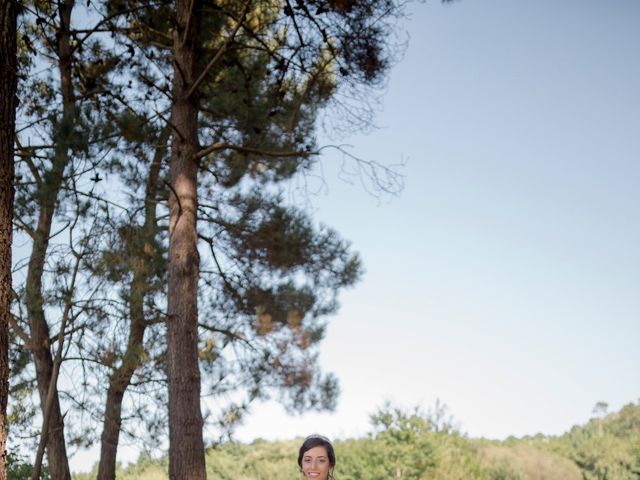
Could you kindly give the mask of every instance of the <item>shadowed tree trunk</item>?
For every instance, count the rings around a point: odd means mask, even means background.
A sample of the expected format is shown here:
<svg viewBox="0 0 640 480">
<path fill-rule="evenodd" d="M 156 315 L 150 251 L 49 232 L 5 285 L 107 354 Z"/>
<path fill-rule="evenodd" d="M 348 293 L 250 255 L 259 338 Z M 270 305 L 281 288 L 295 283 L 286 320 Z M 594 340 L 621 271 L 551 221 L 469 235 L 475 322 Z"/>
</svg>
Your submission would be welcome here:
<svg viewBox="0 0 640 480">
<path fill-rule="evenodd" d="M 12 223 L 14 190 L 14 165 L 13 152 L 15 125 L 16 63 L 16 4 L 14 0 L 0 0 L 0 144 L 0 480 L 7 480 L 7 411 L 9 382 L 8 339 L 9 310 L 11 299 L 11 266 Z"/>
<path fill-rule="evenodd" d="M 171 480 L 206 480 L 200 393 L 201 385 L 197 351 L 198 347 L 198 320 L 197 293 L 199 274 L 199 256 L 197 248 L 197 178 L 198 166 L 195 157 L 198 148 L 197 125 L 198 108 L 197 93 L 188 93 L 196 78 L 198 36 L 200 27 L 199 16 L 201 5 L 200 0 L 177 0 L 176 9 L 177 27 L 174 34 L 174 67 L 172 92 L 173 102 L 171 120 L 173 129 L 170 174 L 171 193 L 169 199 L 170 217 L 169 234 L 167 372 L 169 395 L 169 475 Z"/>
<path fill-rule="evenodd" d="M 48 409 L 48 432 L 41 432 L 47 436 L 46 445 L 49 471 L 53 479 L 67 480 L 71 478 L 66 450 L 63 419 L 60 408 L 57 387 L 53 385 L 52 405 L 47 406 L 47 396 L 53 376 L 54 364 L 51 352 L 50 331 L 45 317 L 42 284 L 47 249 L 49 244 L 54 213 L 62 183 L 64 170 L 69 161 L 68 143 L 72 134 L 76 116 L 72 86 L 72 54 L 69 29 L 73 2 L 59 3 L 60 31 L 58 42 L 59 68 L 63 106 L 62 114 L 57 127 L 55 149 L 51 168 L 43 177 L 43 182 L 40 187 L 38 224 L 33 234 L 33 245 L 27 273 L 26 292 L 31 339 L 31 346 L 36 368 L 36 375 L 42 411 L 45 415 Z"/>
<path fill-rule="evenodd" d="M 143 351 L 144 332 L 147 324 L 144 313 L 144 302 L 151 275 L 149 264 L 151 260 L 145 250 L 148 245 L 152 244 L 157 230 L 156 221 L 156 199 L 157 187 L 160 169 L 165 150 L 161 147 L 156 150 L 148 175 L 145 198 L 145 221 L 140 233 L 145 238 L 135 244 L 139 246 L 139 251 L 133 253 L 136 258 L 136 266 L 130 288 L 129 304 L 130 320 L 129 338 L 127 348 L 122 365 L 114 371 L 110 378 L 105 408 L 105 416 L 101 444 L 101 452 L 97 480 L 115 480 L 117 451 L 122 420 L 122 401 L 127 388 L 136 369 L 140 364 L 140 357 Z M 165 145 L 168 139 L 169 128 L 165 128 L 157 145 Z"/>
</svg>

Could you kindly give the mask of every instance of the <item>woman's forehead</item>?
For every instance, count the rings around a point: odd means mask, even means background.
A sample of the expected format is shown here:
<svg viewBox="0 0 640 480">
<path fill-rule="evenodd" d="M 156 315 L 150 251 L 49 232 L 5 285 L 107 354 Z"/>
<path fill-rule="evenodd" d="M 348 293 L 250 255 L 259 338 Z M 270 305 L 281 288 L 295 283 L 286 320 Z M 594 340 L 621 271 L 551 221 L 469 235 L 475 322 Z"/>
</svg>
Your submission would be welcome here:
<svg viewBox="0 0 640 480">
<path fill-rule="evenodd" d="M 320 445 L 313 447 L 308 450 L 304 452 L 304 456 L 327 456 L 327 451 L 325 447 Z"/>
</svg>

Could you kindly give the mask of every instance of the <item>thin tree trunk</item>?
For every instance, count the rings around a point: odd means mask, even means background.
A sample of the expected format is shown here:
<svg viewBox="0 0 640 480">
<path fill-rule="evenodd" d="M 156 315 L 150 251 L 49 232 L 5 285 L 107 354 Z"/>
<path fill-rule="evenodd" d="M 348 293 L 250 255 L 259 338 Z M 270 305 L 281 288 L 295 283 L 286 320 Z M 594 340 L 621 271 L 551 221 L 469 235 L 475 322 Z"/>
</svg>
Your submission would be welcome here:
<svg viewBox="0 0 640 480">
<path fill-rule="evenodd" d="M 7 415 L 9 380 L 8 338 L 9 334 L 9 315 L 11 299 L 11 264 L 12 226 L 14 191 L 14 158 L 13 154 L 15 125 L 16 67 L 16 2 L 12 0 L 0 0 L 0 144 L 0 480 L 7 480 L 7 440 L 8 428 Z"/>
<path fill-rule="evenodd" d="M 170 215 L 169 236 L 167 373 L 169 392 L 169 475 L 171 480 L 206 480 L 203 435 L 203 422 L 200 403 L 200 375 L 198 362 L 197 295 L 199 272 L 199 256 L 197 248 L 197 163 L 194 157 L 198 147 L 197 130 L 198 101 L 196 92 L 189 96 L 188 92 L 196 77 L 200 0 L 177 0 L 176 11 L 177 27 L 174 34 L 174 58 L 172 122 L 173 131 L 170 170 L 171 193 L 169 199 Z"/>
<path fill-rule="evenodd" d="M 65 167 L 69 161 L 68 142 L 73 130 L 76 114 L 72 89 L 71 58 L 72 54 L 69 30 L 73 1 L 59 3 L 60 28 L 58 46 L 60 79 L 63 102 L 63 113 L 55 140 L 56 144 L 52 167 L 43 178 L 39 194 L 40 209 L 37 227 L 34 234 L 32 250 L 27 275 L 26 290 L 32 349 L 35 362 L 37 382 L 42 411 L 45 416 L 49 407 L 48 417 L 42 422 L 48 424 L 47 441 L 47 455 L 50 475 L 55 479 L 66 480 L 71 479 L 64 435 L 64 426 L 56 384 L 52 386 L 51 406 L 47 407 L 47 399 L 50 384 L 53 378 L 54 365 L 50 347 L 50 336 L 49 327 L 45 317 L 42 284 L 46 256 L 57 199 L 61 186 Z"/>
<path fill-rule="evenodd" d="M 116 369 L 110 378 L 105 407 L 105 414 L 101 444 L 101 452 L 97 480 L 115 480 L 117 454 L 122 418 L 122 401 L 127 388 L 136 369 L 140 364 L 140 355 L 143 350 L 143 342 L 146 325 L 144 314 L 144 301 L 151 274 L 148 267 L 151 260 L 143 247 L 153 242 L 157 230 L 156 221 L 156 201 L 157 186 L 161 164 L 165 149 L 161 146 L 156 151 L 148 176 L 145 199 L 145 222 L 141 233 L 144 237 L 144 241 L 139 242 L 141 249 L 135 253 L 137 260 L 133 280 L 130 287 L 129 309 L 130 313 L 130 328 L 128 345 L 122 365 Z M 158 145 L 167 145 L 169 128 L 165 128 L 160 137 Z"/>
<path fill-rule="evenodd" d="M 63 358 L 64 340 L 66 328 L 68 324 L 71 313 L 72 303 L 72 297 L 79 269 L 82 259 L 82 255 L 75 255 L 76 261 L 69 290 L 65 296 L 65 306 L 59 331 L 58 336 L 57 350 L 53 362 L 53 369 L 45 404 L 43 411 L 43 418 L 44 418 L 39 447 L 38 448 L 32 474 L 32 480 L 39 480 L 42 465 L 42 461 L 50 427 L 51 417 L 51 410 L 54 404 L 57 381 Z"/>
</svg>

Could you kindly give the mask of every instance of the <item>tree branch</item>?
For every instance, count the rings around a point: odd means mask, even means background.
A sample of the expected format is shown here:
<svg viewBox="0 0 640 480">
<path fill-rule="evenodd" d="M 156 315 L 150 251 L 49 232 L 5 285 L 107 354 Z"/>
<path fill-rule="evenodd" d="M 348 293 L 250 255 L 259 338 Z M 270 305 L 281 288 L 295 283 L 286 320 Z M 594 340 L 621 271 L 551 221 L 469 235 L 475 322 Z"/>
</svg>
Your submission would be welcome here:
<svg viewBox="0 0 640 480">
<path fill-rule="evenodd" d="M 58 377 L 62 361 L 62 354 L 64 347 L 64 339 L 67 322 L 72 304 L 71 299 L 73 292 L 82 258 L 82 254 L 76 254 L 76 259 L 70 287 L 68 292 L 60 330 L 58 338 L 58 344 L 56 353 L 53 364 L 53 372 L 48 387 L 43 415 L 43 426 L 34 464 L 32 480 L 38 480 L 43 457 L 49 433 L 49 427 L 51 414 L 51 410 L 53 405 L 57 382 Z"/>
<path fill-rule="evenodd" d="M 23 151 L 21 156 L 24 160 L 29 168 L 33 176 L 37 186 L 40 188 L 42 181 L 39 173 L 34 163 L 33 163 L 31 154 L 25 151 L 26 149 L 20 142 L 16 134 L 15 141 L 19 151 Z M 28 148 L 34 148 L 33 146 Z"/>
<path fill-rule="evenodd" d="M 242 342 L 248 346 L 251 350 L 256 350 L 256 347 L 251 344 L 251 342 L 242 336 L 229 330 L 225 329 L 218 328 L 212 327 L 202 323 L 199 323 L 198 326 L 203 329 L 212 332 L 216 333 L 220 333 L 234 340 L 238 340 Z"/>
<path fill-rule="evenodd" d="M 14 316 L 10 312 L 8 316 L 11 326 L 16 334 L 25 342 L 25 347 L 30 349 L 30 342 L 31 340 L 29 336 L 22 327 L 21 328 Z"/>
<path fill-rule="evenodd" d="M 207 65 L 191 86 L 186 94 L 186 98 L 190 98 L 203 81 L 205 77 L 226 51 L 230 43 L 232 42 L 243 23 L 251 4 L 251 0 L 248 0 L 244 7 L 233 31 L 227 38 L 216 54 Z"/>
<path fill-rule="evenodd" d="M 245 147 L 227 143 L 228 142 L 218 142 L 207 147 L 194 154 L 194 159 L 198 160 L 214 152 L 226 150 L 232 150 L 242 153 L 260 155 L 270 157 L 290 158 L 295 157 L 307 158 L 311 156 L 318 155 L 319 151 L 292 151 L 288 150 L 284 151 L 267 150 L 251 147 Z"/>
<path fill-rule="evenodd" d="M 347 148 L 352 145 L 326 145 L 320 148 L 318 153 L 325 149 L 331 148 L 337 150 L 343 154 L 345 162 L 342 168 L 342 173 L 351 177 L 358 177 L 364 189 L 370 194 L 378 198 L 386 194 L 397 196 L 404 188 L 404 176 L 397 170 L 405 165 L 403 163 L 387 166 L 371 160 L 365 160 L 349 152 Z M 346 164 L 347 159 L 352 160 L 355 164 L 355 171 L 347 171 Z"/>
</svg>

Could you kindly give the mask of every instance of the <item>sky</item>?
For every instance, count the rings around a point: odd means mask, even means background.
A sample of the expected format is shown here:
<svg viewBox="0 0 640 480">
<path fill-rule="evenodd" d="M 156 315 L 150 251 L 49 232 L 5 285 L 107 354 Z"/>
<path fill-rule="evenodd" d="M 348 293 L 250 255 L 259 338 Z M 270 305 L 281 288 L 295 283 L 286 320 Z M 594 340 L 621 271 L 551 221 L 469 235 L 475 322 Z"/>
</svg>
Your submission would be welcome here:
<svg viewBox="0 0 640 480">
<path fill-rule="evenodd" d="M 341 311 L 330 318 L 320 353 L 322 369 L 337 375 L 342 389 L 335 412 L 290 417 L 274 402 L 256 404 L 234 437 L 240 441 L 289 439 L 317 432 L 338 439 L 363 436 L 372 430 L 369 417 L 387 402 L 402 408 L 432 408 L 438 400 L 445 404 L 461 430 L 472 437 L 502 438 L 537 434 L 560 434 L 589 420 L 596 402 L 608 402 L 610 412 L 640 399 L 640 151 L 640 3 L 633 0 L 460 0 L 444 5 L 435 1 L 412 4 L 406 25 L 410 38 L 404 57 L 392 70 L 373 132 L 345 138 L 359 157 L 387 164 L 403 163 L 404 188 L 399 196 L 375 199 L 356 182 L 345 182 L 339 175 L 342 156 L 328 149 L 321 160 L 327 189 L 311 199 L 316 219 L 338 230 L 361 256 L 366 270 L 360 283 L 340 295 Z M 91 454 L 78 454 L 71 463 L 75 471 L 91 465 Z M 131 451 L 123 448 L 120 459 L 130 458 Z"/>
<path fill-rule="evenodd" d="M 341 311 L 329 320 L 327 335 L 320 350 L 323 368 L 338 375 L 342 391 L 335 413 L 289 418 L 276 404 L 259 405 L 236 434 L 240 440 L 290 438 L 317 431 L 338 438 L 364 435 L 372 429 L 368 417 L 387 401 L 402 407 L 430 409 L 439 399 L 468 435 L 495 438 L 541 433 L 560 434 L 589 419 L 597 401 L 607 402 L 611 411 L 640 399 L 640 161 L 640 4 L 632 1 L 586 1 L 462 0 L 446 5 L 434 1 L 413 5 L 407 26 L 411 37 L 404 58 L 392 70 L 382 109 L 376 117 L 377 131 L 347 139 L 359 157 L 390 164 L 404 161 L 405 188 L 397 198 L 374 199 L 357 184 L 343 183 L 336 174 L 342 157 L 330 151 L 323 160 L 328 191 L 313 199 L 316 218 L 338 230 L 361 255 L 367 273 L 356 287 L 341 296 Z"/>
</svg>

